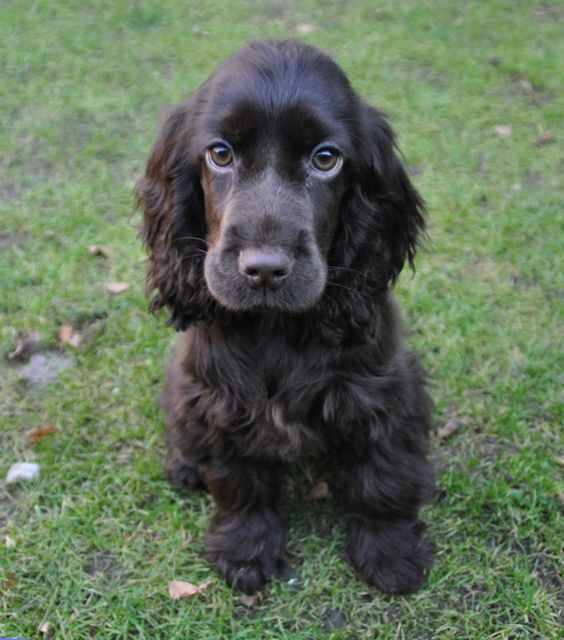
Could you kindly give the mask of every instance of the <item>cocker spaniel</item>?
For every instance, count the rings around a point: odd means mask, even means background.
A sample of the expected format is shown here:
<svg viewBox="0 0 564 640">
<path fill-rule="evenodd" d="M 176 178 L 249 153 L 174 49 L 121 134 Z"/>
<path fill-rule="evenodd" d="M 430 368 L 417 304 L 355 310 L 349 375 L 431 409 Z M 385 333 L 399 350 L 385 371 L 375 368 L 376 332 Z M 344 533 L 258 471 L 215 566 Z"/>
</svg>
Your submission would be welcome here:
<svg viewBox="0 0 564 640">
<path fill-rule="evenodd" d="M 316 458 L 331 461 L 338 472 L 334 480 L 347 520 L 346 554 L 362 578 L 384 592 L 408 593 L 420 587 L 431 562 L 431 549 L 418 514 L 433 485 L 427 454 L 431 407 L 421 367 L 406 346 L 391 288 L 406 261 L 411 264 L 424 226 L 424 205 L 396 154 L 393 131 L 382 114 L 359 99 L 339 66 L 318 49 L 295 40 L 251 42 L 225 61 L 192 96 L 166 116 L 137 187 L 138 202 L 144 211 L 143 238 L 149 252 L 148 292 L 154 292 L 150 309 L 168 308 L 170 324 L 181 333 L 168 369 L 163 402 L 167 420 L 167 476 L 173 484 L 188 490 L 208 488 L 217 506 L 206 539 L 206 554 L 229 583 L 250 594 L 281 573 L 286 531 L 278 506 L 280 487 L 289 462 Z"/>
</svg>

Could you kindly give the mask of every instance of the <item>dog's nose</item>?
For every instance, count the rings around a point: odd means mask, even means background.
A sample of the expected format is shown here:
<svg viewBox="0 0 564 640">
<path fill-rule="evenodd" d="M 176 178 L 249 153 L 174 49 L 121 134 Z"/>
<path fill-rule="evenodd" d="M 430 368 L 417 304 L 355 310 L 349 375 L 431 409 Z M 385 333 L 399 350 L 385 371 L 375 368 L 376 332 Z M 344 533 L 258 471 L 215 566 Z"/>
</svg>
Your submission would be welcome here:
<svg viewBox="0 0 564 640">
<path fill-rule="evenodd" d="M 239 271 L 245 278 L 248 285 L 253 288 L 263 287 L 273 289 L 280 287 L 291 271 L 293 262 L 289 255 L 282 249 L 274 248 L 249 248 L 241 251 L 239 255 Z"/>
</svg>

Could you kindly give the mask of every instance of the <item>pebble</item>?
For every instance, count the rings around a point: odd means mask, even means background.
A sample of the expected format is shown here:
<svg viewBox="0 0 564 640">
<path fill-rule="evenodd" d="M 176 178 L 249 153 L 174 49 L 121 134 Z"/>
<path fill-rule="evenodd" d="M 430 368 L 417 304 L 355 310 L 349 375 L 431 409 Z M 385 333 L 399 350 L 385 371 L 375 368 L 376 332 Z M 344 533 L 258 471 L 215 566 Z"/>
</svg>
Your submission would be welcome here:
<svg viewBox="0 0 564 640">
<path fill-rule="evenodd" d="M 14 484 L 19 482 L 32 480 L 39 476 L 40 466 L 35 463 L 20 462 L 12 464 L 8 471 L 6 478 L 6 484 Z"/>
</svg>

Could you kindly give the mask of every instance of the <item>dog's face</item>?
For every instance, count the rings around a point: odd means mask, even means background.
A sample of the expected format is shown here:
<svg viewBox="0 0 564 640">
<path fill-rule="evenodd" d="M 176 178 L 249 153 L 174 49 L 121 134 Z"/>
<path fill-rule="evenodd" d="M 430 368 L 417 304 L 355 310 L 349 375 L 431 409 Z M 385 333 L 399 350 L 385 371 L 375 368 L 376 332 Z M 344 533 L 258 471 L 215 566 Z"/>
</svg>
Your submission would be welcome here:
<svg viewBox="0 0 564 640">
<path fill-rule="evenodd" d="M 328 255 L 336 228 L 339 206 L 345 189 L 347 157 L 351 150 L 350 136 L 341 118 L 350 90 L 344 77 L 330 61 L 322 74 L 318 65 L 303 66 L 299 78 L 283 68 L 269 79 L 262 75 L 261 60 L 235 57 L 214 76 L 213 87 L 204 87 L 203 94 L 209 108 L 198 123 L 194 143 L 201 145 L 195 151 L 200 160 L 200 179 L 204 191 L 208 247 L 205 262 L 205 277 L 209 290 L 220 304 L 235 311 L 265 309 L 298 312 L 313 306 L 321 296 L 326 285 Z M 314 73 L 316 86 L 311 86 Z"/>
<path fill-rule="evenodd" d="M 421 204 L 393 150 L 393 133 L 381 115 L 358 99 L 341 69 L 322 52 L 296 41 L 263 41 L 246 46 L 220 66 L 193 96 L 170 114 L 152 151 L 144 178 L 138 185 L 138 197 L 145 210 L 144 236 L 152 257 L 148 285 L 160 292 L 152 307 L 170 306 L 175 324 L 181 327 L 211 306 L 208 299 L 231 312 L 264 311 L 294 314 L 319 305 L 324 298 L 333 301 L 363 284 L 366 292 L 376 288 L 385 289 L 400 271 L 404 261 L 413 257 L 417 234 L 422 227 Z"/>
</svg>

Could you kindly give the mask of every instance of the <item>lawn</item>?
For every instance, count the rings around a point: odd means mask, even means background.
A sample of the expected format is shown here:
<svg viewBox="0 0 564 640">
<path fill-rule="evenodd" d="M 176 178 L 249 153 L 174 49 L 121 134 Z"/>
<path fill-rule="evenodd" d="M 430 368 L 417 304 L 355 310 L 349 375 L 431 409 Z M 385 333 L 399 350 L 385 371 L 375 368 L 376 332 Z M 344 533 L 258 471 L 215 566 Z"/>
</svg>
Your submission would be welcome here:
<svg viewBox="0 0 564 640">
<path fill-rule="evenodd" d="M 563 12 L 558 3 L 517 0 L 338 1 L 288 0 L 127 1 L 3 0 L 0 13 L 0 636 L 31 638 L 252 639 L 274 638 L 391 639 L 562 638 L 562 490 L 561 389 L 563 290 L 562 106 Z M 143 290 L 145 256 L 138 240 L 139 215 L 133 211 L 132 194 L 164 108 L 193 91 L 222 59 L 252 36 L 298 36 L 327 50 L 339 61 L 360 93 L 391 116 L 414 181 L 429 204 L 430 240 L 418 256 L 416 276 L 405 272 L 396 289 L 410 330 L 410 340 L 432 377 L 437 426 L 457 428 L 448 438 L 433 437 L 432 453 L 438 472 L 438 493 L 424 512 L 437 557 L 426 587 L 409 598 L 383 596 L 358 581 L 342 554 L 343 529 L 334 500 L 307 501 L 304 496 L 321 477 L 308 470 L 293 474 L 284 507 L 290 522 L 287 579 L 270 585 L 255 603 L 245 603 L 221 581 L 201 555 L 203 535 L 212 506 L 207 495 L 181 496 L 162 478 L 163 422 L 157 403 L 165 357 L 175 337 L 162 318 L 148 315 Z M 12 462 L 38 462 L 40 477 L 22 485 L 6 485 L 3 480 Z M 208 584 L 202 595 L 174 602 L 167 593 L 170 579 Z M 31 444 L 25 433 L 45 426 L 58 429 Z M 110 295 L 105 286 L 118 281 L 130 284 L 121 295 Z M 106 255 L 92 255 L 89 246 L 101 245 Z"/>
</svg>

